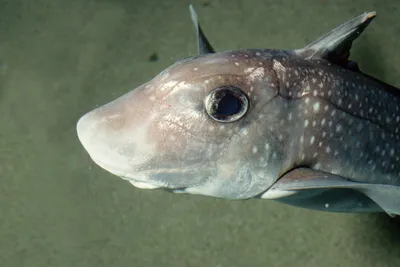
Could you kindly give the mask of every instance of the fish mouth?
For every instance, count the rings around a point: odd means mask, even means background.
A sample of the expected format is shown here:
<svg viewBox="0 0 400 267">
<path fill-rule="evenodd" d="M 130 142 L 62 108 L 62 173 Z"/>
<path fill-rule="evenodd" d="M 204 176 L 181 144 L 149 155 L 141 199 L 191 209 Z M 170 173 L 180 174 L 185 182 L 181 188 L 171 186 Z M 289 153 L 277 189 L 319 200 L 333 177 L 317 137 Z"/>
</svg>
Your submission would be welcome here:
<svg viewBox="0 0 400 267">
<path fill-rule="evenodd" d="M 113 166 L 93 157 L 90 158 L 95 162 L 93 163 L 95 163 L 103 169 L 112 174 L 118 176 L 123 179 L 128 181 L 136 187 L 143 189 L 149 189 L 166 188 L 166 185 L 153 182 L 148 180 L 149 175 L 149 171 L 140 171 L 136 172 L 133 174 L 129 171 L 128 170 L 124 171 L 121 171 L 122 167 Z"/>
<path fill-rule="evenodd" d="M 203 184 L 209 179 L 209 175 L 198 176 L 193 180 L 188 178 L 193 177 L 193 171 L 196 171 L 199 167 L 201 165 L 202 169 L 209 172 L 209 171 L 213 170 L 212 166 L 208 166 L 203 164 L 197 164 L 193 166 L 187 166 L 184 168 L 181 167 L 159 168 L 137 171 L 125 169 L 120 166 L 115 166 L 95 158 L 91 157 L 94 162 L 100 167 L 108 172 L 128 181 L 137 188 L 144 189 L 168 189 L 172 190 L 177 189 L 182 189 Z"/>
</svg>

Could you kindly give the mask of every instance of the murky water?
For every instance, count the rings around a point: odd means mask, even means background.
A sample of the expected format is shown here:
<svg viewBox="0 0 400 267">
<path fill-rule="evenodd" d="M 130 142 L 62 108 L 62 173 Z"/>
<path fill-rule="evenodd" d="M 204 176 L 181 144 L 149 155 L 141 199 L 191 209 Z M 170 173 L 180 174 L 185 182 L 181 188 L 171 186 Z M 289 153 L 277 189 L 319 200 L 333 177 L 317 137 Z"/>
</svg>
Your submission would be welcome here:
<svg viewBox="0 0 400 267">
<path fill-rule="evenodd" d="M 45 266 L 97 266 L 209 266 L 221 267 L 252 266 L 353 266 L 400 266 L 400 221 L 381 215 L 350 215 L 315 212 L 261 200 L 231 201 L 188 195 L 176 195 L 165 192 L 140 190 L 102 170 L 91 161 L 77 139 L 75 128 L 76 121 L 84 113 L 147 81 L 176 60 L 196 53 L 195 36 L 188 12 L 188 2 L 183 0 L 113 1 L 83 1 L 44 0 L 40 1 L 0 0 L 0 267 Z M 354 1 L 309 0 L 305 1 L 221 0 L 217 1 L 193 1 L 204 29 L 217 50 L 244 48 L 296 48 L 304 45 L 348 19 L 365 11 L 376 10 L 378 15 L 355 45 L 352 58 L 358 62 L 362 70 L 393 85 L 400 86 L 400 7 L 397 1 L 362 0 Z"/>
</svg>

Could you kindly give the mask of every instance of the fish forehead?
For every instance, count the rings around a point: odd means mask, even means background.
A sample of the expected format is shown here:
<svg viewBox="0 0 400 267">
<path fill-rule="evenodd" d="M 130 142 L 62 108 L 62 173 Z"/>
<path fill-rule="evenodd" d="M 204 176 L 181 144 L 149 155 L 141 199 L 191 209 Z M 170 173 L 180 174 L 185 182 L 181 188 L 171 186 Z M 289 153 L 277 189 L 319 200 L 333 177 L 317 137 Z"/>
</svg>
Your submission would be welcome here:
<svg viewBox="0 0 400 267">
<path fill-rule="evenodd" d="M 204 54 L 197 56 L 188 58 L 178 61 L 155 77 L 154 81 L 161 80 L 183 80 L 189 82 L 194 79 L 208 76 L 221 75 L 243 75 L 259 68 L 270 69 L 270 64 L 275 52 L 273 50 L 251 49 L 241 49 L 243 50 L 228 51 L 210 54 Z"/>
<path fill-rule="evenodd" d="M 260 95 L 272 90 L 276 93 L 278 86 L 276 76 L 272 66 L 272 60 L 274 51 L 270 50 L 252 49 L 242 49 L 244 50 L 230 51 L 203 55 L 185 59 L 177 62 L 162 72 L 145 85 L 134 90 L 134 94 L 152 100 L 153 104 L 161 105 L 168 98 L 176 103 L 175 107 L 181 106 L 189 109 L 195 107 L 196 103 L 202 103 L 206 95 L 211 91 L 221 86 L 235 86 L 239 88 L 249 97 L 252 105 L 257 105 L 257 103 L 269 98 Z M 157 110 L 157 107 L 153 107 L 152 110 Z"/>
<path fill-rule="evenodd" d="M 323 60 L 303 61 L 302 59 L 286 57 L 287 58 L 276 58 L 275 66 L 280 82 L 280 94 L 290 100 L 293 106 L 297 106 L 298 113 L 289 115 L 303 122 L 303 134 L 298 137 L 301 147 L 297 156 L 301 164 L 311 166 L 315 169 L 341 175 L 350 179 L 375 183 L 379 182 L 391 184 L 398 184 L 400 175 L 399 157 L 400 145 L 398 123 L 400 119 L 398 95 L 394 88 L 360 73 L 340 68 Z"/>
</svg>

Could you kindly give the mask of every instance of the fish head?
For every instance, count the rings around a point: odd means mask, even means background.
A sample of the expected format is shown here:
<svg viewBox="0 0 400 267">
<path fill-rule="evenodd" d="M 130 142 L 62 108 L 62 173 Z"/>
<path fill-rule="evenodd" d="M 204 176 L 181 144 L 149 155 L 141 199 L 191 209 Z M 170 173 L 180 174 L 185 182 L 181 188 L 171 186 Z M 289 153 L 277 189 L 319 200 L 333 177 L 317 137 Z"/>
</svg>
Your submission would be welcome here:
<svg viewBox="0 0 400 267">
<path fill-rule="evenodd" d="M 77 124 L 77 130 L 80 141 L 91 157 L 99 166 L 141 188 L 163 188 L 178 192 L 184 192 L 226 198 L 249 198 L 264 191 L 276 181 L 276 175 L 269 174 L 265 166 L 273 151 L 263 148 L 270 137 L 265 135 L 264 129 L 267 124 L 276 120 L 276 107 L 268 107 L 268 103 L 278 95 L 277 80 L 272 68 L 271 54 L 264 50 L 241 50 L 241 51 L 207 54 L 181 60 L 162 72 L 153 79 L 115 100 L 84 115 Z M 260 164 L 261 157 L 265 164 Z"/>
</svg>

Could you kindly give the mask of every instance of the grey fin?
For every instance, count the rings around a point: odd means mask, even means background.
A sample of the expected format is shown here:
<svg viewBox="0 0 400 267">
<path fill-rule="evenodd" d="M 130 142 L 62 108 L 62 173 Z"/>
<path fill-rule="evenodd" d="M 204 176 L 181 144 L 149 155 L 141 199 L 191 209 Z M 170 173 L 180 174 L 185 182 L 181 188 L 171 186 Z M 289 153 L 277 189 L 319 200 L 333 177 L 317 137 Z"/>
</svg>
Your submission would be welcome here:
<svg viewBox="0 0 400 267">
<path fill-rule="evenodd" d="M 366 12 L 357 17 L 354 18 L 337 27 L 330 32 L 303 48 L 294 51 L 299 55 L 307 59 L 318 59 L 323 58 L 333 63 L 352 70 L 358 71 L 358 66 L 354 69 L 352 68 L 353 64 L 348 65 L 348 60 L 353 41 L 358 38 L 363 31 L 376 16 L 376 11 L 371 12 Z"/>
<path fill-rule="evenodd" d="M 337 212 L 377 212 L 384 211 L 391 216 L 400 214 L 400 187 L 391 185 L 362 183 L 350 181 L 340 176 L 327 173 L 306 168 L 299 168 L 291 171 L 283 176 L 266 192 L 260 198 L 273 199 L 288 204 L 305 208 Z"/>
<path fill-rule="evenodd" d="M 215 51 L 205 36 L 198 22 L 197 14 L 194 9 L 192 5 L 189 5 L 190 12 L 192 21 L 195 27 L 197 35 L 198 49 L 198 53 L 200 54 L 215 53 Z"/>
</svg>

